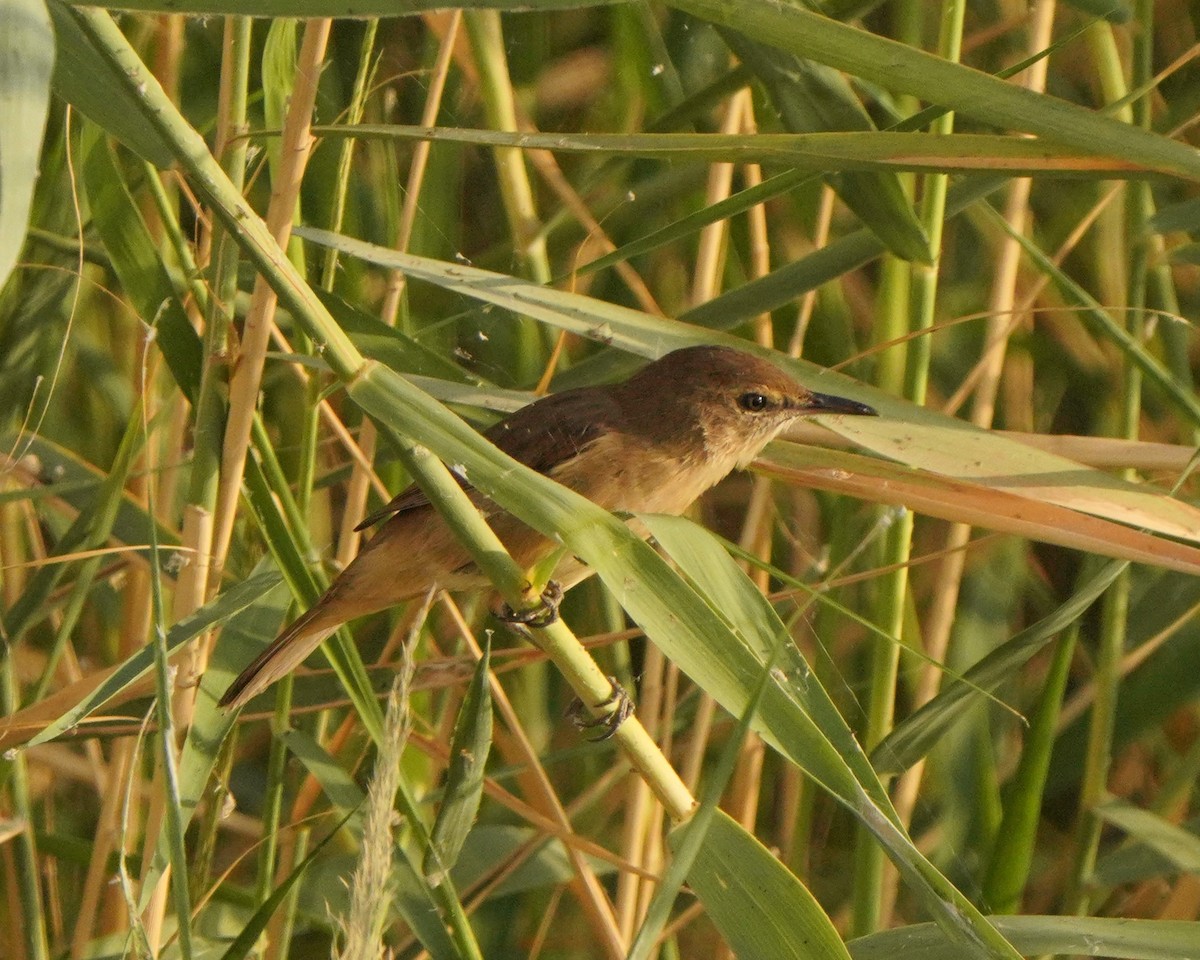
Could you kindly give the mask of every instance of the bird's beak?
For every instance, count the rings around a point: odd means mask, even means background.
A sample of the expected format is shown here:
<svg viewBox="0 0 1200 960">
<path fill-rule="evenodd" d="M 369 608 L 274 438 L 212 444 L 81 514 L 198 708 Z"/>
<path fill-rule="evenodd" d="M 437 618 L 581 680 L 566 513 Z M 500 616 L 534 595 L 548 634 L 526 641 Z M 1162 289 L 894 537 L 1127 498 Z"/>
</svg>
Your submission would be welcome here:
<svg viewBox="0 0 1200 960">
<path fill-rule="evenodd" d="M 807 412 L 869 416 L 878 416 L 877 411 L 868 405 L 849 399 L 836 396 L 812 392 L 804 406 Z"/>
</svg>

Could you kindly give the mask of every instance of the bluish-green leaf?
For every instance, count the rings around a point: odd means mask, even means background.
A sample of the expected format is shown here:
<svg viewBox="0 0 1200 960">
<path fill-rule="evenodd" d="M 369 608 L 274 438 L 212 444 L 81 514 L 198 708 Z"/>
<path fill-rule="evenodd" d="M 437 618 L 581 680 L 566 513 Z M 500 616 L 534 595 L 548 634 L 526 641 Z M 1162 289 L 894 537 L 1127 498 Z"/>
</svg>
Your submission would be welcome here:
<svg viewBox="0 0 1200 960">
<path fill-rule="evenodd" d="M 50 83 L 54 60 L 54 37 L 44 0 L 0 0 L 0 288 L 4 285 L 17 261 L 27 231 L 49 103 Z"/>
</svg>

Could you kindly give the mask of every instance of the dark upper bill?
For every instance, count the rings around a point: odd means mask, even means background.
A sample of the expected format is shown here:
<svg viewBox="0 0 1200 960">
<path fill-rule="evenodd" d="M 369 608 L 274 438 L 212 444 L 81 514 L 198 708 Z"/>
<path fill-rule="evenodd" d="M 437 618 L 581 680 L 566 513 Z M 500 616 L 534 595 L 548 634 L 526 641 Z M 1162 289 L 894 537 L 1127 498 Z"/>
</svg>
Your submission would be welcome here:
<svg viewBox="0 0 1200 960">
<path fill-rule="evenodd" d="M 811 394 L 808 409 L 820 413 L 832 413 L 869 416 L 878 416 L 877 411 L 870 406 L 850 399 L 815 392 Z"/>
</svg>

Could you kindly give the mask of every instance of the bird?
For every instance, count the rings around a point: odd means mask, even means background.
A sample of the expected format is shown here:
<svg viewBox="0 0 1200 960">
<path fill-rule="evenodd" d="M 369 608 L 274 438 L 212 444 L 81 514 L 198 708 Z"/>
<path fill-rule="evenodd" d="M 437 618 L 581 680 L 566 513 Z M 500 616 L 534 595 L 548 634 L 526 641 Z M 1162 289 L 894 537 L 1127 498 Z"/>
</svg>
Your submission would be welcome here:
<svg viewBox="0 0 1200 960">
<path fill-rule="evenodd" d="M 542 397 L 491 426 L 483 435 L 503 452 L 615 513 L 683 513 L 698 497 L 735 469 L 745 468 L 773 438 L 797 418 L 820 414 L 877 416 L 875 409 L 859 401 L 810 391 L 765 358 L 732 348 L 704 344 L 675 350 L 646 365 L 621 383 L 575 388 Z M 323 640 L 346 622 L 427 594 L 433 587 L 454 591 L 486 587 L 489 583 L 419 488 L 412 484 L 356 528 L 380 528 L 310 609 L 289 625 L 230 685 L 219 702 L 226 709 L 237 709 L 302 663 Z M 547 560 L 562 547 L 459 480 L 522 570 Z M 556 566 L 553 580 L 565 590 L 586 577 L 589 571 L 581 560 L 566 555 Z"/>
</svg>

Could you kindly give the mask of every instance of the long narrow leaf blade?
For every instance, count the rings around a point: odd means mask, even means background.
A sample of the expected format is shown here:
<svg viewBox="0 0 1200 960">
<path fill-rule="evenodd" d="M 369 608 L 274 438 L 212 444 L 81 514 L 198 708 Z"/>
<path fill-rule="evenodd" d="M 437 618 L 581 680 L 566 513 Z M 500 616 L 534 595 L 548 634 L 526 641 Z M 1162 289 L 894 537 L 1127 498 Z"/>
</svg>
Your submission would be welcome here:
<svg viewBox="0 0 1200 960">
<path fill-rule="evenodd" d="M 687 878 L 710 916 L 738 957 L 748 960 L 837 960 L 850 956 L 825 912 L 804 885 L 758 841 L 722 811 L 717 810 Z"/>
<path fill-rule="evenodd" d="M 985 124 L 1040 135 L 1050 143 L 1107 156 L 1118 154 L 1139 165 L 1194 180 L 1200 179 L 1200 156 L 1194 148 L 1059 99 L 1029 90 L 899 42 L 830 19 L 808 9 L 796 0 L 670 0 L 671 6 L 741 32 L 757 40 L 815 60 L 877 84 L 953 110 Z"/>
</svg>

